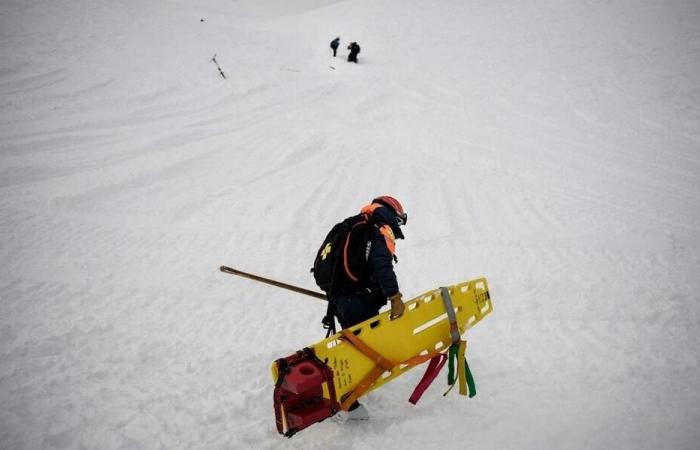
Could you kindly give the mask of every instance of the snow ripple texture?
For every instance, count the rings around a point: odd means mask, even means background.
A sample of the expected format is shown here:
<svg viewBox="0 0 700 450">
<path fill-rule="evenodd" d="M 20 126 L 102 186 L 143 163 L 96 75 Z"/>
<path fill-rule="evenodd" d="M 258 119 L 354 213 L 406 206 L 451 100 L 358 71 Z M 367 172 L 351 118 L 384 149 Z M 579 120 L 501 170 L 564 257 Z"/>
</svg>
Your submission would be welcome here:
<svg viewBox="0 0 700 450">
<path fill-rule="evenodd" d="M 700 305 L 700 5 L 694 1 L 573 0 L 400 2 L 391 0 L 206 1 L 7 0 L 0 7 L 0 446 L 7 449 L 347 448 L 696 449 L 700 440 Z M 406 401 L 422 373 L 419 368 L 364 399 L 373 419 L 360 425 L 323 422 L 286 441 L 275 433 L 270 362 L 321 338 L 324 303 L 217 272 L 222 263 L 313 289 L 309 268 L 320 239 L 334 222 L 355 212 L 375 195 L 396 195 L 410 212 L 405 241 L 398 242 L 398 277 L 405 297 L 483 275 L 489 279 L 495 312 L 468 333 L 470 362 L 479 390 L 476 398 L 444 397 L 442 376 L 415 407 Z M 358 65 L 344 61 L 350 40 L 363 46 Z M 342 51 L 333 59 L 327 43 L 340 34 Z M 214 53 L 227 78 L 223 80 L 211 59 Z"/>
</svg>

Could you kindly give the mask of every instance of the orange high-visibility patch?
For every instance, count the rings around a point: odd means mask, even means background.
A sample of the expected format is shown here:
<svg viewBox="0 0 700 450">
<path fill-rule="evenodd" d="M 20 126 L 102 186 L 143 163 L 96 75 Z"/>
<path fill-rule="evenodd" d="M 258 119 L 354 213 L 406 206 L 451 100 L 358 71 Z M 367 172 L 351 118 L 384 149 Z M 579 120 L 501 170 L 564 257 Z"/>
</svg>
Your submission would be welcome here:
<svg viewBox="0 0 700 450">
<path fill-rule="evenodd" d="M 393 231 L 389 225 L 382 225 L 379 229 L 385 240 L 387 247 L 393 256 L 395 252 L 395 237 Z"/>
<path fill-rule="evenodd" d="M 385 239 L 387 247 L 392 255 L 396 254 L 395 253 L 395 236 L 390 226 L 388 225 L 383 225 L 379 228 L 380 232 Z M 382 205 L 377 203 L 373 203 L 365 206 L 361 209 L 361 213 L 367 216 L 371 216 L 376 209 L 384 207 Z M 348 273 L 352 279 L 354 279 L 352 275 Z"/>
<path fill-rule="evenodd" d="M 365 206 L 361 209 L 361 213 L 367 215 L 367 216 L 371 216 L 374 211 L 378 208 L 382 207 L 383 206 L 377 203 L 373 203 Z"/>
</svg>

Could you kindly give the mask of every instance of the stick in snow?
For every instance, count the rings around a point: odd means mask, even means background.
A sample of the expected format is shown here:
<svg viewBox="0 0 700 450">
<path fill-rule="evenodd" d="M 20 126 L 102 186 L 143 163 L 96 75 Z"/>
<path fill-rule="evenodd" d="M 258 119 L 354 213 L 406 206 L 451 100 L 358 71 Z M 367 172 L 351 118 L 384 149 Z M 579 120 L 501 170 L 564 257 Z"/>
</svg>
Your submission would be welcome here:
<svg viewBox="0 0 700 450">
<path fill-rule="evenodd" d="M 219 65 L 216 59 L 216 53 L 211 59 L 215 64 L 218 69 L 219 72 L 224 79 L 226 79 L 226 77 L 223 71 Z"/>
</svg>

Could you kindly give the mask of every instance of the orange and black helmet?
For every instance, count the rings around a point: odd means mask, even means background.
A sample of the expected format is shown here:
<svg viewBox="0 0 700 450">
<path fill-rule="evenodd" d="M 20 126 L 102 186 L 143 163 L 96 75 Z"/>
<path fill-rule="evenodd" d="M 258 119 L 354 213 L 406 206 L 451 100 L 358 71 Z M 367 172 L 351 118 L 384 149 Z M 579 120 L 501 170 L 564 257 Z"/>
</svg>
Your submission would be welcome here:
<svg viewBox="0 0 700 450">
<path fill-rule="evenodd" d="M 391 196 L 387 195 L 382 195 L 372 200 L 372 203 L 378 203 L 391 209 L 395 213 L 397 222 L 399 226 L 404 226 L 407 222 L 407 214 L 404 209 L 400 202 L 395 198 Z"/>
</svg>

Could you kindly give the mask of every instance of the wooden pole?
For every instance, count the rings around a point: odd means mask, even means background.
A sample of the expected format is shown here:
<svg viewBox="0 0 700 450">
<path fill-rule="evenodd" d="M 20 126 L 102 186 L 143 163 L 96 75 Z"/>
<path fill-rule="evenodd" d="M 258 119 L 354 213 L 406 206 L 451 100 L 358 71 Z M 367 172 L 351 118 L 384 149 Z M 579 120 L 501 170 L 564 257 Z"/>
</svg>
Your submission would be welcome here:
<svg viewBox="0 0 700 450">
<path fill-rule="evenodd" d="M 323 300 L 327 300 L 327 296 L 320 292 L 313 291 L 292 285 L 245 272 L 226 266 L 221 266 L 220 271 L 225 273 L 239 276 L 267 284 L 282 288 L 319 299 Z"/>
</svg>

